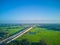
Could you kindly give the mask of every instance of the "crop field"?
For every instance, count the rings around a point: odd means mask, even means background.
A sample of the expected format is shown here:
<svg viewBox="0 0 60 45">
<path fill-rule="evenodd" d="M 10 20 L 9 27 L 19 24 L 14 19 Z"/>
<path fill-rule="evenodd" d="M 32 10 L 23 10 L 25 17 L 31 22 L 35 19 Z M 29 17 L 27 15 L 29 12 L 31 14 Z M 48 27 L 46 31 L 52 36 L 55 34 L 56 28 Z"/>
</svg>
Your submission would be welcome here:
<svg viewBox="0 0 60 45">
<path fill-rule="evenodd" d="M 21 37 L 17 39 L 17 40 L 21 41 L 19 40 L 25 39 L 30 42 L 36 42 L 37 43 L 41 40 L 42 40 L 48 45 L 60 45 L 60 31 L 46 30 L 48 29 L 42 28 L 35 27 L 35 28 L 31 30 L 27 33 L 25 34 Z"/>
<path fill-rule="evenodd" d="M 39 24 L 37 25 L 32 29 L 20 37 L 13 41 L 5 45 L 60 45 L 60 24 L 54 25 L 56 24 Z M 8 35 L 10 36 L 17 32 L 18 34 L 18 30 L 19 32 L 22 28 L 23 30 L 23 27 L 26 27 L 26 25 L 22 25 L 24 26 L 17 26 L 17 28 L 12 29 L 14 28 L 10 29 L 9 30 L 8 32 L 10 32 L 6 35 L 10 34 Z M 2 28 L 4 29 L 3 33 L 4 32 L 6 31 L 7 33 L 6 29 L 5 28 L 7 27 Z M 11 25 L 11 27 L 12 27 L 12 26 Z M 27 26 L 27 27 L 28 27 L 29 26 Z M 1 30 L 0 29 L 0 31 L 1 31 Z"/>
<path fill-rule="evenodd" d="M 1 26 L 0 24 L 0 41 L 5 39 L 6 38 L 7 38 L 21 31 L 25 28 L 25 26 L 17 25 L 5 25 Z"/>
</svg>

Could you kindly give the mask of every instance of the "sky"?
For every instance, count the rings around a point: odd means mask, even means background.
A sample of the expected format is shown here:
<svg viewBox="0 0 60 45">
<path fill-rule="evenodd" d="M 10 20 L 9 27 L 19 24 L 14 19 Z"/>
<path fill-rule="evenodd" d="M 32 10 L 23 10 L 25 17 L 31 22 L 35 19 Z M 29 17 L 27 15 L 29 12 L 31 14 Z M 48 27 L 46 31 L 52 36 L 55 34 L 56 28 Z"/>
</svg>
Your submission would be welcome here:
<svg viewBox="0 0 60 45">
<path fill-rule="evenodd" d="M 60 23 L 60 0 L 0 0 L 0 23 L 20 23 L 24 22 L 31 23 L 31 22 L 34 23 L 32 22 L 39 23 Z"/>
</svg>

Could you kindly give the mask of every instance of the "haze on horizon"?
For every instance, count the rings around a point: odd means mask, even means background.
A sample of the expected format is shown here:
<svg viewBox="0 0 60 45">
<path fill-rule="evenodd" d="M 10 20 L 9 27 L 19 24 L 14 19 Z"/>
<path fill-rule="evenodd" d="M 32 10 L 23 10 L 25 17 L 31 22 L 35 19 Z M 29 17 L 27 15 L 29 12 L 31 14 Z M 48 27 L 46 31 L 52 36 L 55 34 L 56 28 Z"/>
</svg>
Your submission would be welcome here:
<svg viewBox="0 0 60 45">
<path fill-rule="evenodd" d="M 58 0 L 0 0 L 0 23 L 60 23 L 60 1 Z"/>
</svg>

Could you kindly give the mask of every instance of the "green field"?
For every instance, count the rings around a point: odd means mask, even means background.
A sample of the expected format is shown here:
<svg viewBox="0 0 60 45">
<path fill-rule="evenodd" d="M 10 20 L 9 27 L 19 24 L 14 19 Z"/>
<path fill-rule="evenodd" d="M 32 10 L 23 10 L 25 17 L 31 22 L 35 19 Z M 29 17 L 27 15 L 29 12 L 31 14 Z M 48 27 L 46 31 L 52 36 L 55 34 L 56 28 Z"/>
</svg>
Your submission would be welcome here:
<svg viewBox="0 0 60 45">
<path fill-rule="evenodd" d="M 60 45 L 60 29 L 59 31 L 60 27 L 59 29 L 60 25 L 53 25 L 49 24 L 51 25 L 42 25 L 40 26 L 36 25 L 36 27 L 35 27 L 20 37 L 13 41 L 5 45 Z M 6 38 L 7 38 L 25 29 L 25 28 L 31 26 L 29 25 L 20 25 L 22 26 L 18 25 L 20 26 L 16 25 L 10 25 L 8 26 L 0 26 L 0 41 L 5 39 Z"/>
<path fill-rule="evenodd" d="M 8 27 L 7 26 L 5 27 L 0 27 L 0 41 L 13 35 L 16 33 L 17 33 L 24 29 L 24 27 L 22 26 L 15 26 L 17 27 L 12 26 Z"/>
<path fill-rule="evenodd" d="M 6 34 L 9 36 L 14 34 L 18 32 L 23 29 L 23 27 L 19 27 L 14 29 L 9 29 L 9 34 Z"/>
<path fill-rule="evenodd" d="M 15 40 L 20 41 L 24 39 L 28 40 L 30 42 L 40 42 L 38 41 L 42 40 L 46 43 L 48 44 L 46 45 L 60 45 L 60 31 L 49 30 L 45 28 L 36 27 L 34 28 L 22 36 Z M 30 34 L 31 33 L 33 34 Z"/>
</svg>

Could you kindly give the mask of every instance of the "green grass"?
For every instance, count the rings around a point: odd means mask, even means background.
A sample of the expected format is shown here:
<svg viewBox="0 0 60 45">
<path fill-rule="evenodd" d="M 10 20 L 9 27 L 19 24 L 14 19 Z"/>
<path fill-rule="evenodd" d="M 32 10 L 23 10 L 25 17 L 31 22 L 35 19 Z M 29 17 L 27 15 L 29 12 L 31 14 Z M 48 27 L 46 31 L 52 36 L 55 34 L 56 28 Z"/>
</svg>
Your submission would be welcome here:
<svg viewBox="0 0 60 45">
<path fill-rule="evenodd" d="M 1 30 L 0 31 L 2 33 L 4 33 L 6 38 L 18 32 L 23 29 L 25 28 L 22 26 L 17 27 L 19 28 L 11 28 L 12 26 L 9 28 L 11 29 L 7 29 L 7 27 L 0 27 Z"/>
<path fill-rule="evenodd" d="M 10 33 L 6 34 L 9 36 L 14 34 L 18 32 L 24 28 L 22 27 L 18 27 L 20 28 L 11 29 L 10 28 L 8 32 Z"/>
<path fill-rule="evenodd" d="M 40 28 L 36 27 L 34 28 L 25 34 L 17 39 L 19 41 L 23 40 L 21 39 L 26 39 L 30 42 L 40 42 L 38 41 L 43 40 L 49 45 L 60 45 L 60 31 L 48 30 L 44 28 Z M 35 32 L 35 34 L 30 34 L 29 32 Z"/>
</svg>

